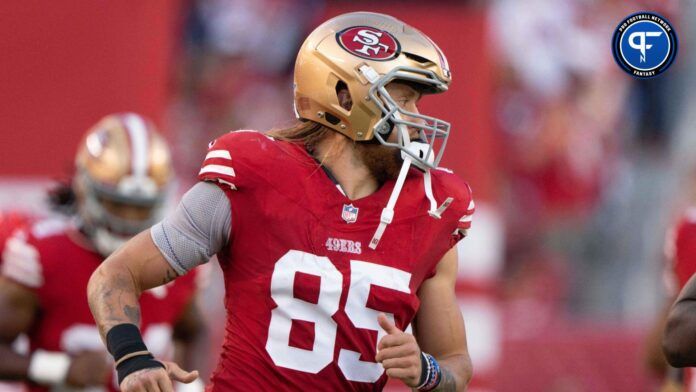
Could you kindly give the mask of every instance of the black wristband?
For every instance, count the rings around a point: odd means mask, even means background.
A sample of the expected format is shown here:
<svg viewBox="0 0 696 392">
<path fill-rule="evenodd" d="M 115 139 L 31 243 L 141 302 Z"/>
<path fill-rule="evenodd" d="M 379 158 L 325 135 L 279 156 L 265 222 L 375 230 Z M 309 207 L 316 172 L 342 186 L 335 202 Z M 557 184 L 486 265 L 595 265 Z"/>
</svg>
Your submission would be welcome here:
<svg viewBox="0 0 696 392">
<path fill-rule="evenodd" d="M 160 362 L 154 359 L 154 357 L 150 354 L 145 355 L 141 355 L 131 358 L 127 359 L 121 363 L 116 367 L 118 378 L 118 382 L 119 386 L 126 377 L 132 373 L 142 369 L 153 368 L 159 368 L 157 367 L 165 368 L 165 366 Z"/>
<path fill-rule="evenodd" d="M 142 337 L 138 328 L 135 324 L 126 323 L 116 325 L 109 330 L 106 336 L 107 349 L 117 363 L 122 357 L 131 353 L 142 351 L 147 351 L 147 348 L 143 341 Z"/>
<path fill-rule="evenodd" d="M 164 368 L 163 364 L 155 360 L 153 356 L 149 353 L 137 326 L 129 323 L 125 323 L 114 326 L 110 329 L 106 336 L 107 348 L 118 364 L 116 368 L 118 375 L 118 380 L 119 386 L 125 377 L 134 372 L 142 369 L 160 367 Z M 118 362 L 126 356 L 137 352 L 143 352 L 144 354 L 128 358 L 121 362 Z"/>
</svg>

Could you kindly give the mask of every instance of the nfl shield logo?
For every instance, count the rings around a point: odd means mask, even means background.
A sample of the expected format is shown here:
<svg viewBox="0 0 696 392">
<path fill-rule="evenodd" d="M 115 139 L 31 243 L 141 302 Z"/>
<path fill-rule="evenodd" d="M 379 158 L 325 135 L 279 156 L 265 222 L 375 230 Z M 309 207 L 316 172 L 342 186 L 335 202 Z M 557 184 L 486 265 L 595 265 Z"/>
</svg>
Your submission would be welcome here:
<svg viewBox="0 0 696 392">
<path fill-rule="evenodd" d="M 345 205 L 344 203 L 342 214 L 342 219 L 348 223 L 352 223 L 356 222 L 358 214 L 359 209 L 351 204 L 349 205 Z"/>
</svg>

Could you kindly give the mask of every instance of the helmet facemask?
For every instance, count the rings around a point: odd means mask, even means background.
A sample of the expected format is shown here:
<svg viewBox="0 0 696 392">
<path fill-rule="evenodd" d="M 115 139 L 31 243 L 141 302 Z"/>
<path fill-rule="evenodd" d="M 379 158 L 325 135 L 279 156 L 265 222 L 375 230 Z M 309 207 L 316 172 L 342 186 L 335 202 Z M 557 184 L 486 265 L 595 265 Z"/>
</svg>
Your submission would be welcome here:
<svg viewBox="0 0 696 392">
<path fill-rule="evenodd" d="M 401 150 L 402 158 L 409 156 L 415 166 L 424 171 L 430 169 L 437 168 L 442 157 L 450 131 L 450 123 L 435 117 L 408 111 L 400 107 L 387 91 L 386 85 L 394 81 L 403 81 L 423 86 L 426 91 L 430 90 L 441 91 L 448 89 L 446 84 L 439 80 L 432 71 L 409 67 L 398 67 L 375 80 L 368 94 L 369 98 L 374 101 L 382 113 L 382 117 L 376 124 L 374 128 L 374 137 L 383 145 Z M 406 127 L 411 127 L 419 129 L 419 140 L 412 141 Z M 397 131 L 397 142 L 391 142 L 387 139 L 393 130 Z M 423 121 L 418 123 L 404 119 L 404 117 Z"/>
<path fill-rule="evenodd" d="M 156 191 L 157 187 L 148 186 L 149 178 L 144 178 L 141 185 L 135 185 L 125 177 L 120 184 L 127 184 L 125 187 L 121 186 L 116 189 L 111 189 L 91 179 L 87 173 L 83 172 L 78 174 L 81 202 L 78 209 L 79 215 L 85 229 L 97 251 L 104 256 L 108 256 L 124 243 L 135 235 L 163 219 L 166 194 L 166 190 Z"/>
</svg>

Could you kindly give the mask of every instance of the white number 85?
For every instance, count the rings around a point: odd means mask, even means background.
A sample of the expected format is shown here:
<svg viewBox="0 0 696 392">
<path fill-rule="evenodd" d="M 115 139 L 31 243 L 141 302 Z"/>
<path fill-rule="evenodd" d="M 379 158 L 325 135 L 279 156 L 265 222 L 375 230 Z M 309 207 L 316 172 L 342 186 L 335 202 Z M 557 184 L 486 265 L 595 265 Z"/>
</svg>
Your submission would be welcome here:
<svg viewBox="0 0 696 392">
<path fill-rule="evenodd" d="M 342 288 L 343 276 L 327 257 L 322 257 L 296 250 L 290 250 L 276 262 L 271 281 L 271 296 L 278 306 L 272 312 L 266 349 L 276 365 L 300 371 L 316 374 L 333 361 L 333 356 L 337 330 L 337 325 L 331 317 L 338 311 Z M 378 331 L 377 342 L 386 334 L 379 326 L 377 320 L 378 311 L 366 307 L 371 284 L 403 292 L 410 293 L 409 285 L 412 274 L 391 267 L 362 261 L 350 260 L 351 278 L 345 310 L 346 314 L 356 328 L 369 329 Z M 338 365 L 347 380 L 362 382 L 375 382 L 384 372 L 380 363 L 361 361 L 359 352 L 341 348 L 338 358 Z M 317 304 L 312 303 L 293 297 L 295 275 L 298 271 L 320 277 L 320 286 Z M 315 330 L 312 350 L 289 346 L 290 331 L 293 319 L 313 322 Z M 393 322 L 393 314 L 385 313 L 388 318 Z"/>
</svg>

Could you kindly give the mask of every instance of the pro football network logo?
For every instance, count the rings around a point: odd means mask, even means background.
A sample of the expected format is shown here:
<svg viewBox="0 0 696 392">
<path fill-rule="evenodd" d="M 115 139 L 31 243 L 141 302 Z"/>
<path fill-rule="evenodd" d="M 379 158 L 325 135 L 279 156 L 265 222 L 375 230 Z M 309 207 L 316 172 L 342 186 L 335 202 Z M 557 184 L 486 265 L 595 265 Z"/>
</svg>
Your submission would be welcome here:
<svg viewBox="0 0 696 392">
<path fill-rule="evenodd" d="M 358 57 L 371 60 L 383 61 L 390 60 L 396 57 L 400 54 L 400 44 L 393 35 L 386 31 L 367 26 L 356 26 L 342 30 L 336 34 L 336 39 L 339 45 L 345 50 Z"/>
<path fill-rule="evenodd" d="M 657 14 L 650 12 L 639 12 L 629 16 L 619 23 L 614 34 L 612 42 L 612 51 L 617 64 L 627 73 L 638 78 L 649 78 L 654 77 L 666 71 L 673 62 L 676 56 L 678 47 L 677 37 L 673 27 L 666 19 Z"/>
<path fill-rule="evenodd" d="M 357 221 L 357 220 L 359 209 L 351 204 L 347 205 L 344 204 L 343 207 L 342 215 L 341 216 L 343 220 L 347 223 L 353 223 Z"/>
</svg>

